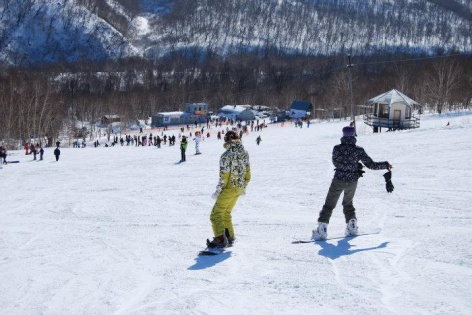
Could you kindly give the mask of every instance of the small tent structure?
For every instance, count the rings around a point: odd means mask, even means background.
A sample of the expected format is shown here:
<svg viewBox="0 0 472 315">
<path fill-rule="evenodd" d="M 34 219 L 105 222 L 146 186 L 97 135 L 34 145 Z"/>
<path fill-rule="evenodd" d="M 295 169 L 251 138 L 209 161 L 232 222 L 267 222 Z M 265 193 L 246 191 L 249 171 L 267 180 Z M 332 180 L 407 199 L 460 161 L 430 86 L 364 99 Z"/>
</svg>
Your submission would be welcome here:
<svg viewBox="0 0 472 315">
<path fill-rule="evenodd" d="M 368 125 L 374 127 L 374 132 L 378 132 L 380 127 L 384 127 L 390 130 L 404 129 L 419 128 L 420 124 L 420 119 L 414 115 L 414 109 L 421 106 L 420 104 L 400 92 L 395 89 L 393 89 L 367 101 L 366 104 L 370 109 L 371 113 L 364 115 L 364 122 Z"/>
</svg>

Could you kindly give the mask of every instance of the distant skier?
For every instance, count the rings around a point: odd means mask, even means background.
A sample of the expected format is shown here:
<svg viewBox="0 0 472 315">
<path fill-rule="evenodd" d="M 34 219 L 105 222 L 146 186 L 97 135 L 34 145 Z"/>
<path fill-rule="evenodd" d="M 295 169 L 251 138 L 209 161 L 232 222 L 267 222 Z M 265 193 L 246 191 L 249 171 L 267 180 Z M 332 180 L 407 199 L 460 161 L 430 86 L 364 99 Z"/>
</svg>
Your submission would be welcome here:
<svg viewBox="0 0 472 315">
<path fill-rule="evenodd" d="M 256 139 L 256 142 L 258 146 L 262 140 L 260 134 Z"/>
<path fill-rule="evenodd" d="M 231 213 L 239 197 L 245 193 L 245 189 L 251 178 L 249 159 L 248 153 L 244 148 L 236 131 L 228 131 L 224 137 L 224 148 L 227 150 L 220 156 L 220 164 L 219 179 L 215 193 L 211 196 L 216 200 L 210 216 L 214 237 L 212 241 L 207 238 L 207 248 L 223 248 L 229 245 L 232 245 L 235 239 L 235 235 Z"/>
<path fill-rule="evenodd" d="M 59 159 L 60 153 L 59 144 L 54 151 L 54 154 L 57 162 Z"/>
<path fill-rule="evenodd" d="M 201 154 L 200 149 L 200 143 L 202 139 L 201 133 L 198 131 L 196 131 L 195 134 L 195 139 L 194 137 L 195 143 L 195 147 L 196 153 L 194 154 L 198 155 Z"/>
<path fill-rule="evenodd" d="M 32 144 L 31 152 L 33 155 L 33 160 L 37 160 L 37 154 L 39 153 L 37 147 L 36 145 L 36 147 L 33 145 Z"/>
<path fill-rule="evenodd" d="M 336 205 L 341 193 L 344 193 L 342 204 L 346 223 L 347 224 L 345 232 L 346 235 L 357 235 L 358 231 L 357 220 L 353 200 L 357 187 L 358 179 L 363 173 L 360 161 L 362 161 L 367 168 L 375 170 L 386 169 L 390 170 L 393 167 L 387 161 L 383 162 L 374 162 L 367 154 L 363 148 L 356 145 L 356 131 L 354 127 L 349 126 L 342 128 L 343 136 L 341 139 L 341 144 L 335 146 L 332 153 L 332 161 L 335 167 L 336 167 L 334 177 L 332 181 L 323 207 L 319 214 L 317 229 L 313 230 L 312 240 L 327 239 L 327 229 L 332 212 Z"/>
<path fill-rule="evenodd" d="M 7 151 L 6 147 L 0 146 L 0 160 L 4 160 L 2 162 L 2 164 L 6 165 L 8 163 L 7 160 Z"/>
<path fill-rule="evenodd" d="M 186 136 L 183 136 L 180 145 L 181 154 L 181 158 L 180 162 L 185 162 L 186 160 L 186 154 L 187 144 L 187 140 Z"/>
</svg>

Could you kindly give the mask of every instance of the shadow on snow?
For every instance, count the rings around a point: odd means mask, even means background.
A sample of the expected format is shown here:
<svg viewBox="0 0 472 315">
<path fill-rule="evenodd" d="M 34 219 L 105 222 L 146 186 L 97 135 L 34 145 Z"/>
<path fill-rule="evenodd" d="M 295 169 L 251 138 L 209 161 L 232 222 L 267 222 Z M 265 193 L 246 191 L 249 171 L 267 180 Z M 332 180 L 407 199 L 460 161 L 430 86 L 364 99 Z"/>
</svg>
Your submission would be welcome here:
<svg viewBox="0 0 472 315">
<path fill-rule="evenodd" d="M 320 255 L 334 260 L 338 258 L 343 256 L 347 256 L 358 252 L 367 251 L 383 248 L 386 248 L 389 242 L 384 242 L 377 246 L 373 247 L 365 248 L 353 249 L 351 248 L 356 246 L 349 243 L 349 241 L 355 238 L 343 238 L 342 240 L 338 241 L 336 245 L 325 242 L 317 242 L 316 244 L 321 246 L 323 248 L 319 252 Z"/>
<path fill-rule="evenodd" d="M 231 257 L 231 253 L 230 251 L 226 251 L 218 255 L 210 256 L 197 256 L 195 259 L 195 264 L 189 267 L 188 270 L 200 270 L 212 267 L 217 264 Z"/>
</svg>

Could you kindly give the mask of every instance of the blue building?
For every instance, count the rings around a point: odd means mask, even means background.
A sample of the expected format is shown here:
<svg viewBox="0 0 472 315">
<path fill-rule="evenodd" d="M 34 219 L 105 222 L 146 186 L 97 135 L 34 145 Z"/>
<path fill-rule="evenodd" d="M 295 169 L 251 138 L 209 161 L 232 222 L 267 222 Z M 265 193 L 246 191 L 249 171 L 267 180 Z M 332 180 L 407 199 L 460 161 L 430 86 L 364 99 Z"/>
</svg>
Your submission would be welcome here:
<svg viewBox="0 0 472 315">
<path fill-rule="evenodd" d="M 290 107 L 290 112 L 289 117 L 292 119 L 303 119 L 311 115 L 312 111 L 313 111 L 313 107 L 312 103 L 305 101 L 296 100 L 294 101 L 293 101 Z"/>
</svg>

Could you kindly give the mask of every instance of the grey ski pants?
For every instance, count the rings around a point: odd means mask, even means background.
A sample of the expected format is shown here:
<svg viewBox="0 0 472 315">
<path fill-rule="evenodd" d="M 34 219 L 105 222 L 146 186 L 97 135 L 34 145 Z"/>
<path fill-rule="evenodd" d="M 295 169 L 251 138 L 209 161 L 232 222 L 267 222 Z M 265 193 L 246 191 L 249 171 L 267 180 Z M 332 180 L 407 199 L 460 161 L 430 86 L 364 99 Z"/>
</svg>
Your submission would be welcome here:
<svg viewBox="0 0 472 315">
<path fill-rule="evenodd" d="M 324 204 L 322 209 L 319 214 L 318 222 L 329 223 L 332 212 L 336 205 L 342 192 L 344 192 L 343 200 L 342 203 L 343 207 L 343 211 L 345 218 L 347 224 L 351 218 L 356 218 L 355 211 L 353 204 L 353 199 L 356 191 L 357 185 L 357 181 L 352 182 L 348 182 L 334 178 L 333 178 Z"/>
</svg>

